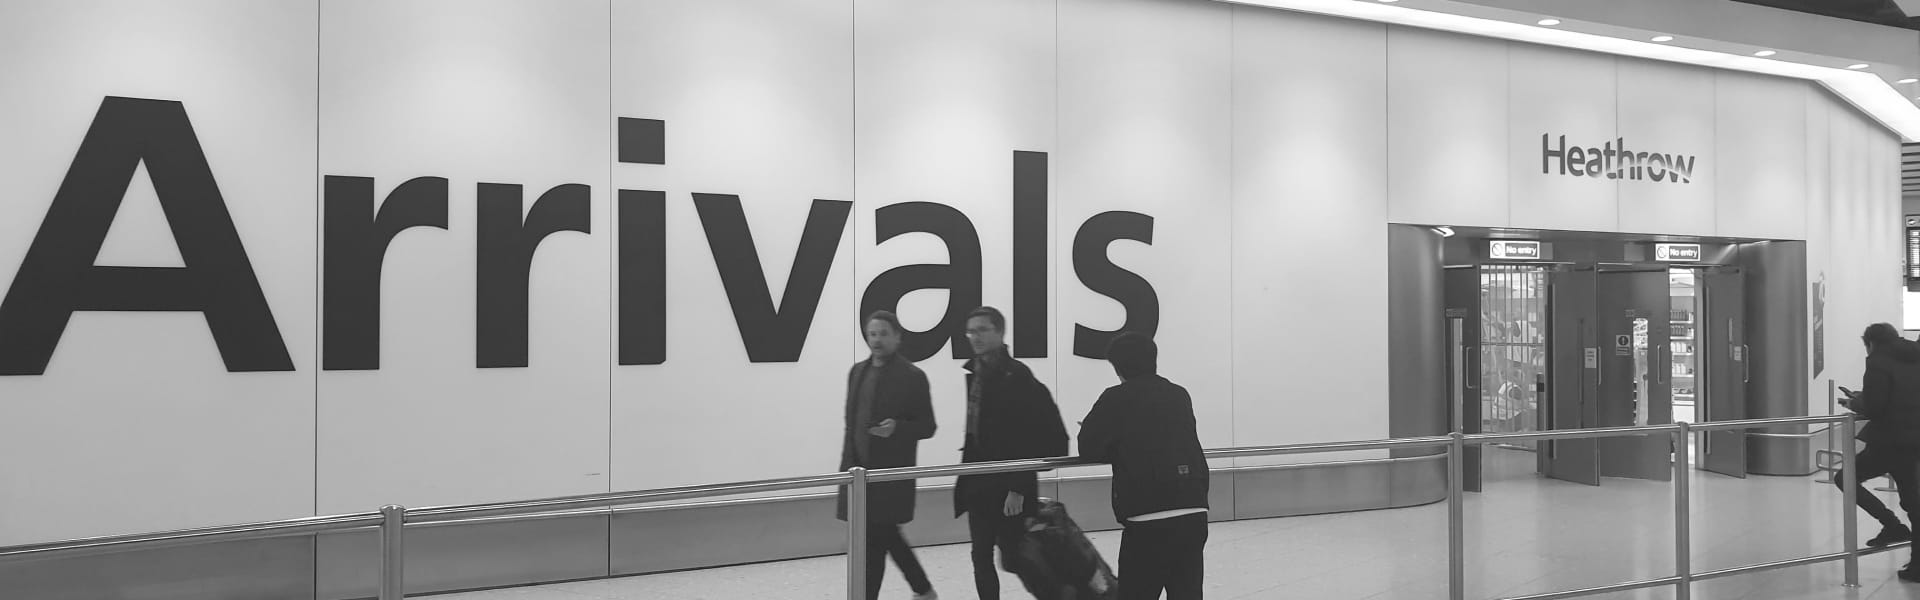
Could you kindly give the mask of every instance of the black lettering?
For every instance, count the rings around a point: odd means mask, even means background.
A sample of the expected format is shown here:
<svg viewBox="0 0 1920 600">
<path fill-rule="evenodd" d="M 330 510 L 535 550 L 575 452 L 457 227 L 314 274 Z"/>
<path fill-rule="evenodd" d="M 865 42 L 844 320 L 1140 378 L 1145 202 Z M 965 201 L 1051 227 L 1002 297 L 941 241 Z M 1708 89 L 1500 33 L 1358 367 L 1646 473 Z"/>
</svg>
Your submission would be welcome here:
<svg viewBox="0 0 1920 600">
<path fill-rule="evenodd" d="M 795 362 L 799 360 L 853 205 L 847 201 L 813 200 L 779 308 L 774 308 L 761 262 L 737 195 L 694 193 L 694 202 L 751 362 Z"/>
<path fill-rule="evenodd" d="M 1543 150 L 1542 163 L 1542 173 L 1546 174 L 1551 172 L 1550 168 L 1556 157 L 1560 159 L 1560 174 L 1564 175 L 1567 173 L 1565 136 L 1560 136 L 1558 150 L 1548 145 L 1550 134 L 1542 134 L 1542 146 Z"/>
<path fill-rule="evenodd" d="M 949 292 L 946 312 L 938 323 L 927 331 L 906 331 L 900 351 L 908 360 L 921 361 L 931 357 L 951 340 L 952 358 L 971 358 L 972 352 L 964 333 L 966 313 L 981 305 L 981 253 L 978 235 L 971 221 L 956 209 L 945 205 L 923 202 L 909 202 L 886 206 L 876 210 L 875 221 L 877 244 L 911 232 L 930 233 L 940 237 L 947 249 L 949 264 L 919 264 L 896 267 L 880 274 L 870 283 L 861 300 L 860 314 L 865 315 L 877 310 L 897 311 L 900 300 L 911 292 L 923 289 L 945 289 Z"/>
<path fill-rule="evenodd" d="M 291 371 L 294 366 L 182 102 L 107 96 L 98 109 L 0 308 L 0 375 L 38 375 L 44 373 L 74 311 L 201 311 L 228 372 Z M 165 268 L 98 266 L 94 264 L 137 168 L 144 161 L 185 266 Z"/>
<path fill-rule="evenodd" d="M 666 358 L 666 292 L 667 288 L 665 194 L 659 191 L 620 190 L 618 207 L 619 301 L 619 365 L 662 365 Z"/>
<path fill-rule="evenodd" d="M 1012 352 L 1020 358 L 1046 358 L 1049 335 L 1047 270 L 1048 266 L 1048 154 L 1040 152 L 1015 151 L 1014 155 L 1013 206 L 1013 292 L 1014 296 L 1011 328 L 1019 333 L 1014 336 Z"/>
<path fill-rule="evenodd" d="M 380 366 L 381 290 L 384 259 L 391 241 L 404 230 L 415 227 L 448 228 L 448 183 L 444 177 L 416 177 L 397 186 L 375 212 L 375 179 L 366 177 L 326 176 L 324 180 L 322 363 L 324 370 L 374 370 Z"/>
<path fill-rule="evenodd" d="M 516 184 L 479 183 L 477 197 L 478 225 L 476 275 L 476 366 L 482 368 L 523 367 L 528 366 L 529 281 L 534 253 L 547 236 L 564 230 L 590 234 L 591 210 L 591 191 L 589 185 L 567 184 L 554 187 L 541 195 L 526 212 L 523 222 L 523 186 Z"/>
<path fill-rule="evenodd" d="M 1671 166 L 1672 172 L 1672 180 L 1677 182 L 1686 183 L 1690 183 L 1690 179 L 1695 163 L 1697 157 L 1690 156 L 1674 155 Z"/>
<path fill-rule="evenodd" d="M 664 120 L 619 117 L 617 121 L 617 162 L 628 164 L 665 164 L 665 143 Z"/>
<path fill-rule="evenodd" d="M 1089 290 L 1111 297 L 1123 305 L 1127 315 L 1123 326 L 1118 331 L 1099 331 L 1075 324 L 1074 355 L 1088 358 L 1105 359 L 1105 347 L 1120 331 L 1132 331 L 1151 336 L 1157 332 L 1160 310 L 1157 295 L 1150 283 L 1138 275 L 1114 265 L 1108 258 L 1106 251 L 1108 245 L 1115 240 L 1132 240 L 1152 245 L 1153 218 L 1144 214 L 1120 211 L 1112 211 L 1095 215 L 1083 224 L 1076 235 L 1073 246 L 1073 264 L 1079 279 Z"/>
</svg>

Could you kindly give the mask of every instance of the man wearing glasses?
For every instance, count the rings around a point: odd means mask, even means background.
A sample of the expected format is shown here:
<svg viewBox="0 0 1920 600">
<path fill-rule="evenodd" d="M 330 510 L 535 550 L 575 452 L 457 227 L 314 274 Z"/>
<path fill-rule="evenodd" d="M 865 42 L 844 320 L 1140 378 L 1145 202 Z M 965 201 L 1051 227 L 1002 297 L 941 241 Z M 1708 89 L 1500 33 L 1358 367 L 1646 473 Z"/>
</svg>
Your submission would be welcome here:
<svg viewBox="0 0 1920 600">
<path fill-rule="evenodd" d="M 1006 321 L 1000 310 L 982 306 L 969 314 L 966 332 L 975 355 L 967 364 L 967 413 L 962 462 L 978 462 L 1066 456 L 1069 440 L 1058 410 L 1047 387 L 1038 381 L 1027 367 L 1010 356 L 1005 343 Z M 1003 555 L 1022 532 L 1023 517 L 1037 510 L 1037 472 L 1028 472 L 963 476 L 955 483 L 955 515 L 967 514 L 972 548 L 971 554 L 978 597 L 982 600 L 998 600 L 1000 587 L 992 558 L 997 544 Z M 1009 571 L 1022 571 L 1010 563 Z"/>
</svg>

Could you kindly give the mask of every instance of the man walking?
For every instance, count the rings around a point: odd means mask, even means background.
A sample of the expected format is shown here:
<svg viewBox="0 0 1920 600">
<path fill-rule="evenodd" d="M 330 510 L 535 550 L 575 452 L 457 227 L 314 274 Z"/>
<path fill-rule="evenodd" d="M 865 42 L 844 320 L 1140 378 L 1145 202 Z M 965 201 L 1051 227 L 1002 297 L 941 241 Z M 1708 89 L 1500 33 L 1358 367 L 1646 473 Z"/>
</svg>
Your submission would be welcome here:
<svg viewBox="0 0 1920 600">
<path fill-rule="evenodd" d="M 964 367 L 967 371 L 967 411 L 965 444 L 962 449 L 962 463 L 1065 456 L 1067 452 L 1067 436 L 1058 410 L 1047 387 L 1039 382 L 1025 365 L 1011 357 L 1005 345 L 1006 321 L 1000 310 L 982 306 L 968 315 L 966 332 L 975 355 Z M 1022 533 L 1023 518 L 1037 509 L 1037 474 L 1031 472 L 958 477 L 954 493 L 955 516 L 967 515 L 972 548 L 971 557 L 979 600 L 998 600 L 1000 587 L 993 560 L 995 546 L 1000 546 L 1003 556 Z M 1020 565 L 1009 564 L 1009 571 L 1023 572 Z"/>
<path fill-rule="evenodd" d="M 879 310 L 867 318 L 862 328 L 872 355 L 852 366 L 848 377 L 841 471 L 860 466 L 867 469 L 916 466 L 918 441 L 931 437 L 937 428 L 931 405 L 929 383 L 925 373 L 897 353 L 903 330 L 895 314 Z M 891 555 L 909 584 L 915 600 L 938 599 L 927 576 L 901 532 L 900 524 L 913 520 L 916 480 L 868 483 L 866 576 L 867 598 L 873 600 L 879 596 L 887 556 Z M 846 520 L 846 492 L 842 487 L 838 501 L 838 518 Z"/>
<path fill-rule="evenodd" d="M 1191 397 L 1186 389 L 1157 375 L 1157 346 L 1149 336 L 1125 331 L 1109 343 L 1107 357 L 1122 382 L 1104 391 L 1082 423 L 1078 448 L 1082 458 L 1113 464 L 1112 507 L 1124 529 L 1119 556 L 1120 598 L 1124 600 L 1154 600 L 1165 590 L 1167 600 L 1200 600 L 1204 573 L 1203 549 L 1208 536 L 1207 521 L 1209 472 L 1198 437 Z"/>
</svg>

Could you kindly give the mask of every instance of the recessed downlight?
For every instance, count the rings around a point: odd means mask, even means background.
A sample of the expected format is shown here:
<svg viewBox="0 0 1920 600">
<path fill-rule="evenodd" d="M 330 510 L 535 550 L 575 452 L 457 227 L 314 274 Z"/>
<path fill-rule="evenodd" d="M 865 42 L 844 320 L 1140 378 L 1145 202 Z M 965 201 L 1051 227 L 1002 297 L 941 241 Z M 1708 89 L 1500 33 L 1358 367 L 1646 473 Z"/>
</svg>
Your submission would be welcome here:
<svg viewBox="0 0 1920 600">
<path fill-rule="evenodd" d="M 1768 57 L 1773 56 L 1777 53 L 1772 50 L 1760 50 L 1762 51 L 1755 52 L 1753 56 L 1762 57 Z"/>
<path fill-rule="evenodd" d="M 1555 26 L 1561 24 L 1561 20 L 1550 18 L 1542 19 L 1538 21 L 1538 25 L 1545 26 Z"/>
<path fill-rule="evenodd" d="M 1660 35 L 1652 38 L 1651 37 L 1651 41 L 1664 43 L 1674 40 L 1674 37 L 1669 35 Z"/>
<path fill-rule="evenodd" d="M 1847 69 L 1854 70 L 1858 70 L 1867 69 L 1870 65 L 1863 63 L 1858 63 L 1847 66 Z"/>
<path fill-rule="evenodd" d="M 1912 78 L 1901 79 L 1896 83 L 1903 84 L 1909 84 L 1913 83 L 1920 82 L 1920 79 Z"/>
<path fill-rule="evenodd" d="M 1398 0 L 1378 0 L 1379 2 L 1384 3 L 1392 3 L 1400 1 Z"/>
</svg>

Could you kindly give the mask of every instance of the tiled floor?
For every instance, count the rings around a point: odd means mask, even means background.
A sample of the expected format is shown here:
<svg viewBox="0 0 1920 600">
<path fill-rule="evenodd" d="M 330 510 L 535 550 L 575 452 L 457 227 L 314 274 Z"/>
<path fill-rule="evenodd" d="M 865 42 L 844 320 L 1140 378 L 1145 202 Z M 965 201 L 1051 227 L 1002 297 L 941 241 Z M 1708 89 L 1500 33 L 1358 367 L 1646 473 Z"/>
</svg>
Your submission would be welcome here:
<svg viewBox="0 0 1920 600">
<path fill-rule="evenodd" d="M 1674 521 L 1670 483 L 1608 478 L 1599 488 L 1542 479 L 1532 474 L 1533 454 L 1492 448 L 1485 493 L 1470 494 L 1466 506 L 1467 593 L 1469 598 L 1501 598 L 1669 576 L 1673 573 Z M 1438 504 L 1413 508 L 1212 524 L 1207 549 L 1207 597 L 1218 599 L 1434 599 L 1447 597 L 1446 506 Z M 1840 550 L 1840 492 L 1809 477 L 1736 479 L 1698 472 L 1693 479 L 1693 570 L 1697 572 L 1833 552 Z M 438 596 L 440 600 L 844 599 L 844 558 L 827 557 L 765 564 Z M 1842 588 L 1842 564 L 1835 562 L 1695 583 L 1692 598 L 1721 600 L 1850 599 L 1920 599 L 1920 584 L 1901 583 L 1892 574 L 1908 558 L 1905 550 L 1868 556 L 1860 564 L 1862 588 Z M 948 600 L 974 598 L 966 546 L 948 545 L 917 550 L 938 592 Z M 1119 532 L 1097 532 L 1090 536 L 1109 561 L 1118 554 Z M 1672 587 L 1588 597 L 1648 599 L 1674 598 Z M 907 587 L 890 564 L 882 598 L 908 598 Z M 1003 598 L 1027 598 L 1012 576 L 1002 573 Z M 1874 535 L 1878 527 L 1861 513 L 1861 540 Z"/>
</svg>

